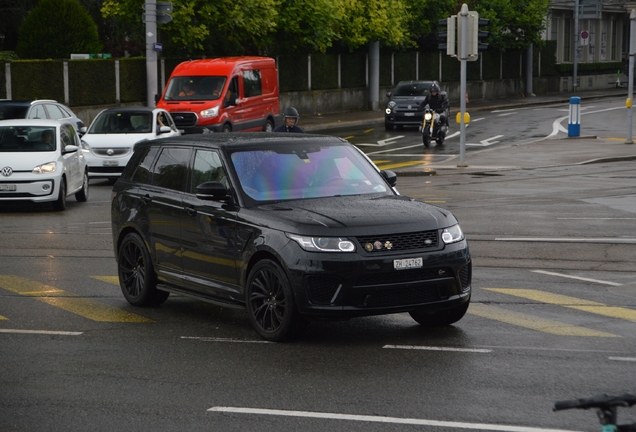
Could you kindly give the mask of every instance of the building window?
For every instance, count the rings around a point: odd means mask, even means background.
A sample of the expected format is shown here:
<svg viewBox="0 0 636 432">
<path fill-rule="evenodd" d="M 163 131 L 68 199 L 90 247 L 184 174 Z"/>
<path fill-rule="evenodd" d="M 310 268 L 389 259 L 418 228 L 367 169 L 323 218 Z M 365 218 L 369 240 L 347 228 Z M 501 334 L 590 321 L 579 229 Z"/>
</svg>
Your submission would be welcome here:
<svg viewBox="0 0 636 432">
<path fill-rule="evenodd" d="M 563 62 L 572 62 L 572 20 L 569 18 L 565 18 L 564 21 L 563 47 Z"/>
</svg>

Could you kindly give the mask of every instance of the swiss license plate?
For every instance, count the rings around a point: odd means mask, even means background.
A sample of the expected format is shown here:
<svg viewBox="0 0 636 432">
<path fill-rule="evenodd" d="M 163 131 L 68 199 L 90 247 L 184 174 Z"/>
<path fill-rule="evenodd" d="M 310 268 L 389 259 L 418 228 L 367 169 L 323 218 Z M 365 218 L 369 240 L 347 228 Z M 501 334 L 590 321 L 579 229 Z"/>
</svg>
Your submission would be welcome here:
<svg viewBox="0 0 636 432">
<path fill-rule="evenodd" d="M 16 191 L 16 185 L 14 184 L 0 184 L 0 191 Z"/>
<path fill-rule="evenodd" d="M 407 116 L 414 116 L 414 113 L 408 112 L 403 115 Z"/>
<path fill-rule="evenodd" d="M 111 167 L 113 166 L 117 166 L 119 165 L 119 161 L 115 160 L 105 160 L 107 161 L 103 161 L 103 166 L 107 166 Z"/>
<path fill-rule="evenodd" d="M 419 258 L 415 258 L 403 259 L 394 260 L 394 269 L 397 270 L 420 268 L 423 266 L 423 260 L 420 256 Z"/>
</svg>

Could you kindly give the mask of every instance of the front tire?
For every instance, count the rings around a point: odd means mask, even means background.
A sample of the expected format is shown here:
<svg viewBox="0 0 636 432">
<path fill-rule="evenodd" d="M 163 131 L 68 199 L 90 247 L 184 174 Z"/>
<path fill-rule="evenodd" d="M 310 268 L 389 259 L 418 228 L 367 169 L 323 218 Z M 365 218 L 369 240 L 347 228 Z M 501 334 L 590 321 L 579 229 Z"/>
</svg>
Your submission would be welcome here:
<svg viewBox="0 0 636 432">
<path fill-rule="evenodd" d="M 430 146 L 431 139 L 430 136 L 430 126 L 428 125 L 426 126 L 425 126 L 422 132 L 423 143 L 426 148 L 429 148 Z"/>
<path fill-rule="evenodd" d="M 227 123 L 223 125 L 222 130 L 223 133 L 227 133 L 232 132 L 232 128 L 230 124 L 228 123 Z"/>
<path fill-rule="evenodd" d="M 159 305 L 166 301 L 169 296 L 168 292 L 158 290 L 156 287 L 157 283 L 157 277 L 152 264 L 149 252 L 147 250 L 145 244 L 139 235 L 135 233 L 131 233 L 126 235 L 119 248 L 118 255 L 118 272 L 121 289 L 124 296 L 129 303 L 135 306 L 154 306 Z"/>
<path fill-rule="evenodd" d="M 247 312 L 251 323 L 261 337 L 267 341 L 282 342 L 288 340 L 304 332 L 309 325 L 298 313 L 289 281 L 282 268 L 272 260 L 265 259 L 258 262 L 251 271 L 246 286 L 246 298 Z"/>
<path fill-rule="evenodd" d="M 60 181 L 60 185 L 59 192 L 57 200 L 53 203 L 53 206 L 54 210 L 59 211 L 63 211 L 67 208 L 66 195 L 66 186 L 65 179 L 61 177 Z"/>
<path fill-rule="evenodd" d="M 385 122 L 385 130 L 388 131 L 392 131 L 393 129 L 393 125 Z"/>
<path fill-rule="evenodd" d="M 412 318 L 421 325 L 425 327 L 442 327 L 450 325 L 462 319 L 469 307 L 470 299 L 469 300 L 453 308 L 437 312 L 431 313 L 423 309 L 417 309 L 408 313 Z"/>
<path fill-rule="evenodd" d="M 85 171 L 83 176 L 83 180 L 82 187 L 79 191 L 75 193 L 75 197 L 78 202 L 85 202 L 88 200 L 89 192 L 89 180 L 88 173 L 89 172 Z"/>
</svg>

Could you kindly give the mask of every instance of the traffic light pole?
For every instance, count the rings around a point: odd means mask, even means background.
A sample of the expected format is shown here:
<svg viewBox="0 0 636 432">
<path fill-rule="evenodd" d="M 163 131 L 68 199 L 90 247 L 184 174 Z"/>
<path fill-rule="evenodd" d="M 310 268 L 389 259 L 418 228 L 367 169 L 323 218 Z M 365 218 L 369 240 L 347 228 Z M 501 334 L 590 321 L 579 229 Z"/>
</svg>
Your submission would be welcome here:
<svg viewBox="0 0 636 432">
<path fill-rule="evenodd" d="M 636 9 L 632 9 L 630 16 L 630 34 L 629 55 L 628 86 L 628 98 L 626 102 L 627 110 L 628 132 L 625 144 L 633 144 L 632 121 L 633 121 L 632 108 L 633 88 L 634 80 L 633 76 L 634 72 L 634 57 L 636 54 L 635 38 L 636 34 Z"/>
<path fill-rule="evenodd" d="M 158 87 L 157 68 L 157 52 L 154 48 L 157 41 L 157 7 L 156 0 L 145 0 L 145 12 L 146 38 L 146 65 L 147 87 L 147 107 L 155 107 L 155 96 Z"/>
<path fill-rule="evenodd" d="M 466 96 L 467 63 L 467 31 L 465 31 L 468 27 L 468 6 L 463 4 L 458 15 L 458 20 L 462 20 L 460 24 L 458 21 L 458 27 L 464 30 L 464 31 L 459 32 L 459 53 L 458 57 L 460 61 L 460 161 L 457 167 L 467 167 L 465 160 L 466 136 L 465 111 L 466 112 Z"/>
</svg>

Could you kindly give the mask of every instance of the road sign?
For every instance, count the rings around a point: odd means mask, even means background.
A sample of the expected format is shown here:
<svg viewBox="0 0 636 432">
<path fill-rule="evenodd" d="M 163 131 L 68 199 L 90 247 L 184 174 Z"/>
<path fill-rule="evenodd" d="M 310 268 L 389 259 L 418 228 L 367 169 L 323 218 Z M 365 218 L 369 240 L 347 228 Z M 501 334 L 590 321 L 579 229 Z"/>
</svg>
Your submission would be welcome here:
<svg viewBox="0 0 636 432">
<path fill-rule="evenodd" d="M 590 45 L 589 44 L 589 32 L 586 30 L 584 30 L 580 32 L 581 45 L 584 46 Z"/>
</svg>

